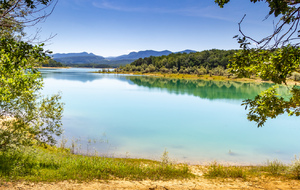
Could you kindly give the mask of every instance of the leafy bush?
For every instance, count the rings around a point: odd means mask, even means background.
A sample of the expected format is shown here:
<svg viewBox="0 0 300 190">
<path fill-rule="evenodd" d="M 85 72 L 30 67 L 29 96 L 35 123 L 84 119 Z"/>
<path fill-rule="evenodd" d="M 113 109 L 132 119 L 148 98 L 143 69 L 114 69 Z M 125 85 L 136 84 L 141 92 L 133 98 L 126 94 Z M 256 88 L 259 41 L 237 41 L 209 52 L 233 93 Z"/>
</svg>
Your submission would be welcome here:
<svg viewBox="0 0 300 190">
<path fill-rule="evenodd" d="M 11 149 L 6 151 L 1 151 L 0 154 L 0 177 L 6 177 L 13 178 L 16 176 L 23 176 L 30 175 L 34 174 L 34 170 L 38 167 L 38 163 L 36 161 L 36 153 L 34 149 L 28 148 L 24 149 L 23 147 L 22 149 L 16 150 Z"/>
</svg>

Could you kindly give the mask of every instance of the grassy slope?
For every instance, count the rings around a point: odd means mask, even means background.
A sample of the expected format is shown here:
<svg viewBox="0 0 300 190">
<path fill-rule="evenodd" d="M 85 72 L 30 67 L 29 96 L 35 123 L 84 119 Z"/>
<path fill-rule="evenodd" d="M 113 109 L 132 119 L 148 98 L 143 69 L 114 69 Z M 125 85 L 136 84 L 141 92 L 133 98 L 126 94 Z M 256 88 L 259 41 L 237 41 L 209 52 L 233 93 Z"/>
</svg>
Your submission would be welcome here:
<svg viewBox="0 0 300 190">
<path fill-rule="evenodd" d="M 33 148 L 28 148 L 19 152 L 0 152 L 0 179 L 13 180 L 46 181 L 79 180 L 87 181 L 97 179 L 107 180 L 112 179 L 145 180 L 143 179 L 159 180 L 180 179 L 193 177 L 186 165 L 176 165 L 169 163 L 141 159 L 109 158 L 104 157 L 76 155 L 72 154 L 66 149 L 62 149 L 50 146 L 46 146 L 46 148 L 39 147 Z"/>
<path fill-rule="evenodd" d="M 189 166 L 181 164 L 171 164 L 168 160 L 156 161 L 141 159 L 110 158 L 94 156 L 75 155 L 70 153 L 68 149 L 63 149 L 55 147 L 47 146 L 44 148 L 41 147 L 29 148 L 20 152 L 0 152 L 0 180 L 9 181 L 22 181 L 45 182 L 55 182 L 69 180 L 81 181 L 106 180 L 158 180 L 189 179 L 193 178 L 226 179 L 228 178 L 235 179 L 239 178 L 246 181 L 251 181 L 254 179 L 267 178 L 271 178 L 276 181 L 288 181 L 296 179 L 300 179 L 300 160 L 296 158 L 292 165 L 285 165 L 277 160 L 270 162 L 260 166 L 225 166 L 214 162 L 208 166 Z M 195 173 L 202 173 L 199 177 L 191 172 L 196 168 L 199 170 Z"/>
</svg>

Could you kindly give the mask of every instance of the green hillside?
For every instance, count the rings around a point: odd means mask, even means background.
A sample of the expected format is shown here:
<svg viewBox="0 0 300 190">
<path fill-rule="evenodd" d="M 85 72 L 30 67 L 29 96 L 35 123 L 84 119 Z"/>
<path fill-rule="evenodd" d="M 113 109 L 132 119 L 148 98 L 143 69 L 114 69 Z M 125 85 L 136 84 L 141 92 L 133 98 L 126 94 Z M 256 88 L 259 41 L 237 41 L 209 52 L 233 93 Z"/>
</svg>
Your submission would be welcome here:
<svg viewBox="0 0 300 190">
<path fill-rule="evenodd" d="M 210 50 L 207 50 L 199 52 L 192 53 L 186 54 L 188 53 L 173 53 L 169 55 L 165 55 L 157 57 L 152 56 L 145 58 L 141 58 L 123 67 L 121 65 L 120 70 L 122 71 L 131 72 L 129 71 L 136 72 L 142 72 L 147 73 L 151 72 L 174 73 L 197 74 L 205 74 L 209 72 L 209 70 L 216 69 L 226 69 L 228 64 L 231 57 L 238 50 L 221 50 L 214 49 Z"/>
</svg>

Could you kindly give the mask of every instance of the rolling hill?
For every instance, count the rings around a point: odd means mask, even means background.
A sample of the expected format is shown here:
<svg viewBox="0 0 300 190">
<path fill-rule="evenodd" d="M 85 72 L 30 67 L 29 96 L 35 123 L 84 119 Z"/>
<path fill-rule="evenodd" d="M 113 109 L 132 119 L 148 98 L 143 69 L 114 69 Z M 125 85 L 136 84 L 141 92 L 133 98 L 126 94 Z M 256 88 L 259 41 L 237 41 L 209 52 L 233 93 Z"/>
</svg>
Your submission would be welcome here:
<svg viewBox="0 0 300 190">
<path fill-rule="evenodd" d="M 59 53 L 51 55 L 55 61 L 60 62 L 66 65 L 83 64 L 91 64 L 89 63 L 98 64 L 119 65 L 125 65 L 130 63 L 137 59 L 142 58 L 153 56 L 157 56 L 168 55 L 172 53 L 174 53 L 173 52 L 166 50 L 163 51 L 145 50 L 146 51 L 132 52 L 126 55 L 123 55 L 115 57 L 110 57 L 104 58 L 106 57 L 96 55 L 92 53 L 83 52 L 81 53 Z M 197 51 L 189 50 L 185 50 L 180 52 L 174 52 L 177 53 L 188 53 L 195 52 Z"/>
</svg>

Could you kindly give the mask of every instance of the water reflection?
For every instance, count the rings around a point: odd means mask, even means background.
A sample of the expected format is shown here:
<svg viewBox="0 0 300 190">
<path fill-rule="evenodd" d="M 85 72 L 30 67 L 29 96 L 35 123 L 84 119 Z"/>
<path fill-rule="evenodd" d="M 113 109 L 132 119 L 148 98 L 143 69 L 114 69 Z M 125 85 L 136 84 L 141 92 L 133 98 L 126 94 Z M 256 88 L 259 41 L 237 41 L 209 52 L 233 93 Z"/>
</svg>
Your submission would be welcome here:
<svg viewBox="0 0 300 190">
<path fill-rule="evenodd" d="M 58 80 L 69 80 L 85 82 L 90 82 L 94 80 L 100 79 L 104 77 L 103 75 L 98 75 L 90 73 L 91 72 L 96 71 L 96 69 L 40 69 L 40 70 L 42 74 L 43 78 L 50 78 Z"/>
<path fill-rule="evenodd" d="M 106 78 L 114 78 L 122 81 L 126 81 L 132 84 L 132 82 L 124 77 L 124 75 L 110 74 L 108 74 L 92 73 L 97 71 L 100 69 L 91 69 L 75 68 L 71 68 L 69 69 L 40 69 L 41 74 L 44 79 L 48 78 L 49 79 L 62 80 L 75 81 L 79 81 L 84 83 L 89 82 L 95 81 L 96 80 L 100 80 Z"/>
<path fill-rule="evenodd" d="M 50 78 L 58 80 L 79 81 L 84 83 L 107 78 L 115 79 L 135 85 L 143 87 L 147 87 L 149 89 L 159 89 L 167 91 L 168 93 L 180 95 L 187 94 L 206 99 L 214 100 L 215 99 L 223 99 L 242 100 L 246 99 L 253 98 L 262 91 L 263 91 L 271 87 L 274 84 L 266 83 L 240 82 L 228 81 L 219 81 L 197 80 L 176 79 L 172 79 L 157 77 L 138 76 L 134 76 L 111 74 L 107 74 L 91 73 L 100 69 L 73 69 L 42 69 L 40 70 L 42 74 L 43 78 Z M 278 89 L 278 93 L 286 97 L 288 94 L 288 88 L 284 86 L 280 86 Z"/>
<path fill-rule="evenodd" d="M 253 98 L 261 92 L 271 87 L 273 85 L 269 83 L 259 83 L 224 81 L 218 81 L 196 80 L 174 79 L 151 77 L 128 76 L 126 78 L 131 81 L 136 85 L 146 87 L 150 89 L 163 89 L 170 93 L 178 94 L 186 94 L 212 100 L 217 99 L 226 99 L 241 100 L 246 99 Z M 278 90 L 281 95 L 286 96 L 288 92 L 288 88 L 284 86 L 280 86 Z"/>
</svg>

